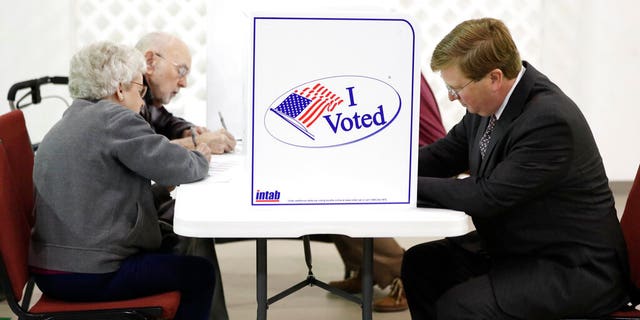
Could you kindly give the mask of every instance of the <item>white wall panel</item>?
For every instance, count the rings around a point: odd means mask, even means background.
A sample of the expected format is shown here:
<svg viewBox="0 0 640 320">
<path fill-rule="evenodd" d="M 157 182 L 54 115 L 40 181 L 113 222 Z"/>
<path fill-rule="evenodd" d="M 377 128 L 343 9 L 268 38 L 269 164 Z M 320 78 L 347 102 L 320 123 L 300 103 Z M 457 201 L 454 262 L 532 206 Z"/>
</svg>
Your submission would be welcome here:
<svg viewBox="0 0 640 320">
<path fill-rule="evenodd" d="M 15 83 L 46 76 L 68 75 L 68 62 L 72 51 L 71 46 L 72 20 L 71 0 L 50 1 L 42 0 L 27 0 L 25 1 L 8 1 L 3 3 L 0 15 L 0 114 L 10 111 L 6 96 L 10 87 Z M 42 88 L 43 102 L 36 108 L 24 108 L 25 117 L 32 140 L 38 142 L 67 106 L 58 99 L 47 99 L 43 97 L 54 95 L 68 98 L 67 86 L 47 85 Z M 21 90 L 18 94 L 17 99 L 29 91 Z"/>
</svg>

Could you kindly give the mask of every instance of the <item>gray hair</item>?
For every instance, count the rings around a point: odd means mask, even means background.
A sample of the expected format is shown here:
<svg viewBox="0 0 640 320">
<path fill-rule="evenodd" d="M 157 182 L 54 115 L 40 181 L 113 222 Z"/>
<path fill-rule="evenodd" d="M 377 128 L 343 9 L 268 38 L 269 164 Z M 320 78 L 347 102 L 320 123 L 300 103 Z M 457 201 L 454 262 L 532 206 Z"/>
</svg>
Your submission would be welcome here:
<svg viewBox="0 0 640 320">
<path fill-rule="evenodd" d="M 143 55 L 138 51 L 131 47 L 107 41 L 91 44 L 77 52 L 72 58 L 70 63 L 69 82 L 69 89 L 71 97 L 75 99 L 78 98 L 95 100 L 107 97 L 115 93 L 119 84 L 129 85 L 137 74 L 144 74 L 146 68 L 146 64 Z"/>
<path fill-rule="evenodd" d="M 138 50 L 144 54 L 147 51 L 159 51 L 164 52 L 167 47 L 176 41 L 182 41 L 176 36 L 168 33 L 156 31 L 147 34 L 140 38 L 140 39 L 135 46 Z"/>
</svg>

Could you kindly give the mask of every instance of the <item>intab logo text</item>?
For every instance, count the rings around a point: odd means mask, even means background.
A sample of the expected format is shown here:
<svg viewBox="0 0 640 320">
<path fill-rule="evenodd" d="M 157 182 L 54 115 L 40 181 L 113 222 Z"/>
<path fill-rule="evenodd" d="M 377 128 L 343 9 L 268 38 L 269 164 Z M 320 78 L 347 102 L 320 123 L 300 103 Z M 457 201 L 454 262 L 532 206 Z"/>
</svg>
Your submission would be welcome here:
<svg viewBox="0 0 640 320">
<path fill-rule="evenodd" d="M 280 192 L 276 190 L 274 191 L 266 191 L 256 190 L 255 198 L 255 202 L 269 203 L 278 202 L 280 201 Z"/>
</svg>

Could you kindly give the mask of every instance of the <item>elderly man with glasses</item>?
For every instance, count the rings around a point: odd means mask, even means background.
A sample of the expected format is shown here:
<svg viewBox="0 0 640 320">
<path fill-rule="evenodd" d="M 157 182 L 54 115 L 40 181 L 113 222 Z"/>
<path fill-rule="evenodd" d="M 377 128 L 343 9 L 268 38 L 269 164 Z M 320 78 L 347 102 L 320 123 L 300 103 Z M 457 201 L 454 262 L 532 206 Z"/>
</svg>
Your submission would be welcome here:
<svg viewBox="0 0 640 320">
<path fill-rule="evenodd" d="M 237 140 L 223 128 L 217 131 L 210 131 L 205 127 L 198 126 L 172 114 L 164 107 L 178 94 L 181 88 L 186 88 L 191 64 L 191 55 L 187 46 L 182 40 L 173 35 L 161 32 L 152 32 L 142 37 L 135 46 L 144 56 L 146 63 L 146 71 L 144 75 L 144 84 L 149 88 L 144 96 L 145 104 L 139 112 L 150 124 L 156 133 L 164 135 L 173 142 L 190 149 L 201 143 L 206 143 L 214 154 L 218 154 L 233 151 Z M 216 267 L 216 283 L 210 320 L 227 320 L 228 316 L 226 308 L 223 289 L 216 256 L 214 239 L 200 239 L 177 236 L 172 229 L 174 202 L 170 195 L 173 186 L 165 186 L 155 185 L 153 189 L 154 195 L 154 201 L 158 210 L 160 225 L 163 232 L 163 248 L 179 254 L 201 256 L 210 260 Z"/>
<path fill-rule="evenodd" d="M 204 142 L 208 144 L 213 153 L 219 154 L 232 151 L 235 147 L 236 141 L 234 137 L 224 129 L 213 132 L 204 127 L 197 126 L 170 113 L 165 107 L 179 92 L 183 88 L 187 87 L 191 63 L 191 55 L 187 46 L 182 40 L 170 34 L 159 32 L 153 32 L 142 37 L 135 47 L 143 53 L 147 64 L 147 68 L 144 78 L 145 83 L 149 88 L 145 100 L 146 104 L 141 111 L 141 115 L 150 123 L 157 133 L 164 135 L 171 140 L 188 148 L 193 148 L 194 144 Z"/>
</svg>

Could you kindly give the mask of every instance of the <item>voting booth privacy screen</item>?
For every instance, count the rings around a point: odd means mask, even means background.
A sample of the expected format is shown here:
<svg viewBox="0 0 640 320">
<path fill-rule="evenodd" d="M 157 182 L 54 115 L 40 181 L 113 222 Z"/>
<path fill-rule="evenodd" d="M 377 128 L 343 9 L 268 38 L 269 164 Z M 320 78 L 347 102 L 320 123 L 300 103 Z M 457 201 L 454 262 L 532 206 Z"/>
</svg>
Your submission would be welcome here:
<svg viewBox="0 0 640 320">
<path fill-rule="evenodd" d="M 416 188 L 419 75 L 415 28 L 406 18 L 382 17 L 293 17 L 253 16 L 253 33 L 249 136 L 248 150 L 251 163 L 251 183 L 252 205 L 299 205 L 382 204 L 415 206 Z"/>
</svg>

